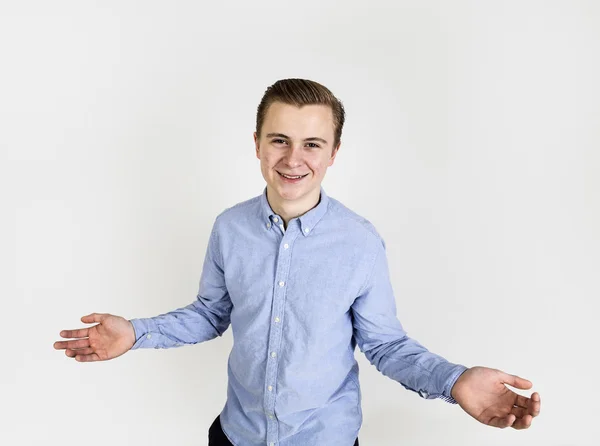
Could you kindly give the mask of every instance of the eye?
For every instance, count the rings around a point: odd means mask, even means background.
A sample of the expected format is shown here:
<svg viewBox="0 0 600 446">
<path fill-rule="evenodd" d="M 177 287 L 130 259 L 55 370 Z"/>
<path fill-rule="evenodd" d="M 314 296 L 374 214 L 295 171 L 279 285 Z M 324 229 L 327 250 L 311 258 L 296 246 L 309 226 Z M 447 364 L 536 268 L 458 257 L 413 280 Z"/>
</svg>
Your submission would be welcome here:
<svg viewBox="0 0 600 446">
<path fill-rule="evenodd" d="M 285 140 L 281 139 L 275 139 L 271 141 L 274 143 L 285 143 Z"/>
<path fill-rule="evenodd" d="M 308 144 L 312 144 L 312 148 L 319 148 L 320 146 L 314 143 L 309 143 L 311 142 L 307 143 Z"/>
</svg>

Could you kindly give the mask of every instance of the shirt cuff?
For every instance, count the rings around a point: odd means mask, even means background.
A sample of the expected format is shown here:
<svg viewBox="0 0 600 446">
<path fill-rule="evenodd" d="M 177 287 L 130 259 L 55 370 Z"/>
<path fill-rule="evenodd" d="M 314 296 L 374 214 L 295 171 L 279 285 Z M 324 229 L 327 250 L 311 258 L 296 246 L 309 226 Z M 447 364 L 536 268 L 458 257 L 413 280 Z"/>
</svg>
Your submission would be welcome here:
<svg viewBox="0 0 600 446">
<path fill-rule="evenodd" d="M 152 339 L 152 332 L 157 332 L 157 326 L 155 321 L 151 318 L 136 318 L 128 320 L 132 323 L 135 335 L 135 342 L 131 349 L 132 350 L 140 348 L 151 348 L 155 347 L 156 341 Z"/>
<path fill-rule="evenodd" d="M 454 385 L 458 379 L 468 368 L 464 365 L 448 363 L 446 366 L 443 374 L 437 376 L 443 381 L 439 383 L 442 384 L 442 394 L 438 398 L 443 400 L 451 404 L 457 404 L 457 401 L 452 397 L 451 392 Z"/>
</svg>

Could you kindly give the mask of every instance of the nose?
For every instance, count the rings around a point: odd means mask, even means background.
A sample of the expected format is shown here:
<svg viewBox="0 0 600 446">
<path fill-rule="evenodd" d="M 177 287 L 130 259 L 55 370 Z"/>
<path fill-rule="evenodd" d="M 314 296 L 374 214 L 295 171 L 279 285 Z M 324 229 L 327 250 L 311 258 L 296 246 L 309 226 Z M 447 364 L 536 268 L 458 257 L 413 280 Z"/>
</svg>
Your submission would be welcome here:
<svg viewBox="0 0 600 446">
<path fill-rule="evenodd" d="M 289 165 L 291 168 L 296 167 L 301 165 L 302 161 L 302 147 L 294 146 L 290 146 L 288 150 L 284 159 L 285 164 Z"/>
</svg>

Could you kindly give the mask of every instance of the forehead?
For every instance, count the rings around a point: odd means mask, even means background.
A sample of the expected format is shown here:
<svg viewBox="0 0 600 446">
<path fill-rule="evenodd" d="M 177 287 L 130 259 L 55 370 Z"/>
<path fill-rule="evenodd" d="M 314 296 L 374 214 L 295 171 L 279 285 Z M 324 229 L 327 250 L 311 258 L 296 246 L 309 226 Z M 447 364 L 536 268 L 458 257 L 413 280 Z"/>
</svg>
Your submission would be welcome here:
<svg viewBox="0 0 600 446">
<path fill-rule="evenodd" d="M 299 107 L 292 105 L 279 102 L 274 102 L 268 109 L 265 118 L 262 130 L 264 134 L 275 132 L 285 134 L 293 138 L 318 137 L 331 141 L 333 137 L 333 117 L 331 107 L 324 105 L 306 105 Z"/>
</svg>

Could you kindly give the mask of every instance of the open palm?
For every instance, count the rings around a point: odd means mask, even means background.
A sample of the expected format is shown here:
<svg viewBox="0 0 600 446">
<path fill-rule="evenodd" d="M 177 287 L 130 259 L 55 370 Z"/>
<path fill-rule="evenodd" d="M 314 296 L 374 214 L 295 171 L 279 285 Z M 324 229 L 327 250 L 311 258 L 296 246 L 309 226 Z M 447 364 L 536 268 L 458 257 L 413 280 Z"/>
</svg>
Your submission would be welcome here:
<svg viewBox="0 0 600 446">
<path fill-rule="evenodd" d="M 510 375 L 499 370 L 483 367 L 474 367 L 464 372 L 456 382 L 452 389 L 452 395 L 459 405 L 470 415 L 482 423 L 488 425 L 501 428 L 510 427 L 517 429 L 527 429 L 535 416 L 539 415 L 541 403 L 539 394 L 534 392 L 530 398 L 519 395 L 507 388 L 505 384 L 520 389 L 528 389 L 532 386 L 531 382 L 518 376 Z"/>
<path fill-rule="evenodd" d="M 54 349 L 65 349 L 66 356 L 72 357 L 81 362 L 111 360 L 129 351 L 135 342 L 135 333 L 131 322 L 119 316 L 109 314 L 94 313 L 80 318 L 83 323 L 99 323 L 92 327 L 73 330 L 62 330 L 59 335 L 64 338 L 78 338 L 66 341 L 58 341 L 54 343 Z"/>
</svg>

